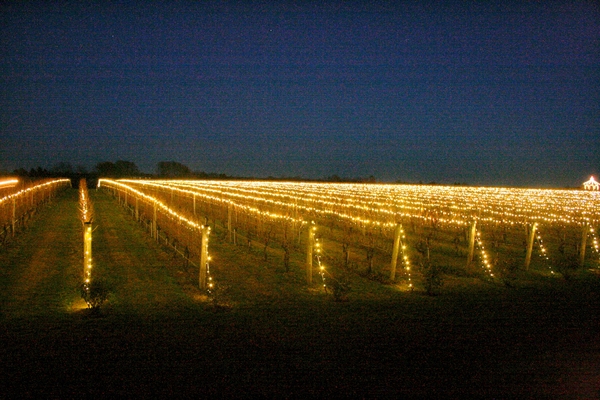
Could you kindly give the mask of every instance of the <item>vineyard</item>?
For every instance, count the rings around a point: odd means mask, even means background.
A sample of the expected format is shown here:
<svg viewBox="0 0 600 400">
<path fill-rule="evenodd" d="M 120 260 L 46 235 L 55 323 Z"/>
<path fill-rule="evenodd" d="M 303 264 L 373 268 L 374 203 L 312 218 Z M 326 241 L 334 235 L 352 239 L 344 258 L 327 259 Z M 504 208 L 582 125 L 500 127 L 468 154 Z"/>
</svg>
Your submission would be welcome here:
<svg viewBox="0 0 600 400">
<path fill-rule="evenodd" d="M 340 276 L 353 271 L 369 278 L 408 289 L 423 285 L 437 271 L 463 276 L 478 276 L 482 279 L 505 282 L 520 270 L 532 270 L 544 275 L 565 274 L 577 267 L 600 268 L 599 244 L 596 230 L 600 220 L 600 193 L 575 190 L 558 190 L 399 185 L 303 183 L 242 181 L 150 180 L 116 180 L 101 179 L 98 186 L 112 192 L 148 230 L 153 237 L 177 248 L 190 259 L 207 266 L 209 259 L 205 244 L 211 228 L 220 240 L 260 250 L 265 259 L 277 254 L 287 271 L 292 257 L 306 260 L 306 279 L 309 284 L 317 277 L 319 282 L 340 285 Z M 200 276 L 200 286 L 205 287 L 207 279 Z"/>
<path fill-rule="evenodd" d="M 346 396 L 363 397 L 430 397 L 433 392 L 455 397 L 568 397 L 597 398 L 600 369 L 598 251 L 598 192 L 424 186 L 222 181 L 101 180 L 95 190 L 82 179 L 77 191 L 66 181 L 39 181 L 28 185 L 13 180 L 0 186 L 4 242 L 0 249 L 0 339 L 6 395 L 67 398 L 83 394 L 187 396 L 191 393 L 232 397 L 258 392 L 266 397 Z M 436 278 L 445 286 L 431 291 Z"/>
<path fill-rule="evenodd" d="M 13 237 L 18 230 L 23 227 L 26 223 L 37 210 L 39 206 L 47 202 L 51 201 L 58 191 L 71 186 L 69 179 L 50 179 L 27 183 L 20 182 L 18 179 L 2 179 L 0 182 L 0 244 L 4 243 L 9 237 Z"/>
</svg>

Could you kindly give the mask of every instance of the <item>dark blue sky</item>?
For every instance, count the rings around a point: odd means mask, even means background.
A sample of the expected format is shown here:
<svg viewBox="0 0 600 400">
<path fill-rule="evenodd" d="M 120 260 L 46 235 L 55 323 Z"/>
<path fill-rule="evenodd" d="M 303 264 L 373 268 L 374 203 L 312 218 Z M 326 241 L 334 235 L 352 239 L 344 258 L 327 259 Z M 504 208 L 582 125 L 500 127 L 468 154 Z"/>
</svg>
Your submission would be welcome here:
<svg viewBox="0 0 600 400">
<path fill-rule="evenodd" d="M 302 5 L 221 1 L 203 4 L 183 1 L 141 6 L 134 3 L 100 2 L 85 5 L 68 2 L 3 2 L 0 8 L 0 170 L 10 171 L 19 167 L 51 167 L 62 160 L 91 169 L 100 161 L 130 160 L 149 173 L 159 161 L 175 160 L 193 169 L 232 175 L 324 177 L 335 174 L 349 177 L 373 175 L 381 181 L 461 182 L 492 185 L 573 186 L 600 172 L 600 7 L 596 1 L 530 2 L 404 2 L 391 7 L 357 2 Z"/>
</svg>

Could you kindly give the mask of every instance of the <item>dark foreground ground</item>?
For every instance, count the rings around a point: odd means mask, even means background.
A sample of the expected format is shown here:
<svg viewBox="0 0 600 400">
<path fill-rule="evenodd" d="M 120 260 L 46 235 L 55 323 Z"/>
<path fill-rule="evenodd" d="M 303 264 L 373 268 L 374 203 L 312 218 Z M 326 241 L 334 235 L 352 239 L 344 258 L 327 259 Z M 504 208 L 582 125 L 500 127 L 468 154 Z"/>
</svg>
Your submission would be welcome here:
<svg viewBox="0 0 600 400">
<path fill-rule="evenodd" d="M 197 398 L 212 396 L 317 397 L 463 397 L 470 395 L 487 398 L 600 398 L 600 280 L 592 273 L 582 272 L 572 281 L 552 280 L 523 285 L 510 289 L 483 284 L 468 290 L 449 291 L 435 298 L 418 293 L 352 293 L 347 303 L 336 303 L 312 290 L 298 289 L 298 295 L 276 296 L 265 290 L 251 300 L 232 301 L 231 306 L 216 310 L 179 281 L 172 256 L 144 236 L 107 198 L 96 196 L 97 222 L 95 249 L 98 267 L 113 275 L 111 299 L 98 316 L 80 308 L 76 288 L 79 274 L 80 226 L 76 218 L 76 196 L 68 193 L 47 209 L 18 239 L 0 249 L 0 384 L 2 397 L 80 398 L 91 395 L 141 397 L 172 395 Z M 230 280 L 229 284 L 255 286 L 255 282 Z"/>
</svg>

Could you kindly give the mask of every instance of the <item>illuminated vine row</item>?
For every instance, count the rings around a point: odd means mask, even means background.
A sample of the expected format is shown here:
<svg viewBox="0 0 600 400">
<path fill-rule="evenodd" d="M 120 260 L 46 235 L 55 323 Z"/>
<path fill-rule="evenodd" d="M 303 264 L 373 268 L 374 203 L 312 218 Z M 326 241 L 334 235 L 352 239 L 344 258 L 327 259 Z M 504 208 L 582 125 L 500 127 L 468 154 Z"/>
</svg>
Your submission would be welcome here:
<svg viewBox="0 0 600 400">
<path fill-rule="evenodd" d="M 98 183 L 98 188 L 103 187 L 116 189 L 131 199 L 142 200 L 142 203 L 146 204 L 152 207 L 154 211 L 153 230 L 152 234 L 158 239 L 158 234 L 157 232 L 159 216 L 165 216 L 167 220 L 161 220 L 161 224 L 164 231 L 186 245 L 186 247 L 198 247 L 200 255 L 200 287 L 205 290 L 209 296 L 214 295 L 215 283 L 210 270 L 210 262 L 212 259 L 208 252 L 208 236 L 210 235 L 211 227 L 200 223 L 193 217 L 188 214 L 181 212 L 156 196 L 153 196 L 135 188 L 130 181 L 117 181 L 109 179 L 100 179 Z M 191 235 L 183 235 L 179 228 L 183 226 Z M 199 245 L 197 244 L 199 236 L 204 238 Z M 167 221 L 174 222 L 168 226 Z"/>
<path fill-rule="evenodd" d="M 331 216 L 361 224 L 390 227 L 403 218 L 435 219 L 438 223 L 464 225 L 475 213 L 482 223 L 526 224 L 535 221 L 551 224 L 577 224 L 584 220 L 599 221 L 600 195 L 592 192 L 542 189 L 472 188 L 460 188 L 444 186 L 404 185 L 373 185 L 228 181 L 138 181 L 128 181 L 134 185 L 152 186 L 158 189 L 170 189 L 192 196 L 196 195 L 217 203 L 230 203 L 254 213 L 264 213 L 273 218 L 290 218 L 292 209 L 324 216 Z M 269 207 L 275 208 L 280 212 L 264 211 Z"/>
<path fill-rule="evenodd" d="M 18 189 L 19 181 L 16 179 L 7 179 L 0 182 L 0 194 L 8 190 L 10 193 L 0 197 L 0 228 L 4 228 L 7 225 L 13 225 L 13 232 L 15 223 L 17 220 L 35 208 L 37 204 L 48 199 L 58 190 L 65 187 L 70 183 L 70 179 L 53 179 L 35 183 L 31 186 L 26 188 Z M 41 192 L 43 196 L 35 195 Z"/>
<path fill-rule="evenodd" d="M 404 223 L 412 226 L 413 234 L 422 235 L 436 230 L 440 226 L 449 226 L 445 234 L 458 235 L 476 218 L 479 226 L 487 226 L 492 232 L 502 225 L 505 236 L 507 227 L 527 227 L 533 223 L 573 230 L 583 224 L 597 224 L 600 220 L 600 193 L 571 190 L 488 188 L 420 185 L 342 184 L 283 182 L 181 180 L 118 180 L 109 184 L 153 202 L 175 219 L 195 229 L 201 226 L 195 221 L 197 201 L 203 215 L 230 221 L 227 229 L 230 229 L 232 214 L 240 217 L 250 244 L 250 234 L 270 235 L 269 226 L 280 226 L 277 234 L 284 238 L 287 233 L 281 224 L 291 222 L 297 235 L 308 220 L 337 229 L 338 238 L 347 231 L 351 232 L 355 244 L 366 250 L 375 247 L 372 237 L 376 235 L 379 248 L 382 254 L 389 250 L 388 240 L 395 227 Z M 483 271 L 493 279 L 495 275 L 491 259 L 485 246 L 481 231 L 477 230 L 476 239 Z M 412 288 L 411 268 L 406 238 L 403 230 L 402 253 L 405 274 Z M 544 258 L 548 260 L 547 250 L 538 231 L 537 243 Z"/>
</svg>

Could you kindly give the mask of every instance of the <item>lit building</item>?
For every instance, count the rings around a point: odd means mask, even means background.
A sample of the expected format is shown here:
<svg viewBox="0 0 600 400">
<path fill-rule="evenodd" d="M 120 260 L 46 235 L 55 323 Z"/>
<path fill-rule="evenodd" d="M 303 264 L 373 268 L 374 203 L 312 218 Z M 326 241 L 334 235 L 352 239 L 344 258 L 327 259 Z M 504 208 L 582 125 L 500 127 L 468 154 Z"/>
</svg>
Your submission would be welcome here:
<svg viewBox="0 0 600 400">
<path fill-rule="evenodd" d="M 585 190 L 589 190 L 596 191 L 600 190 L 600 183 L 596 182 L 593 176 L 592 175 L 588 181 L 583 183 L 583 186 Z"/>
</svg>

